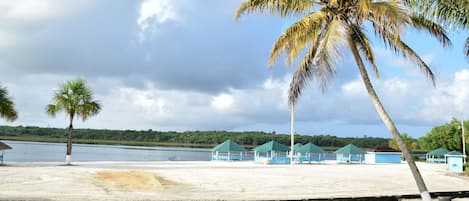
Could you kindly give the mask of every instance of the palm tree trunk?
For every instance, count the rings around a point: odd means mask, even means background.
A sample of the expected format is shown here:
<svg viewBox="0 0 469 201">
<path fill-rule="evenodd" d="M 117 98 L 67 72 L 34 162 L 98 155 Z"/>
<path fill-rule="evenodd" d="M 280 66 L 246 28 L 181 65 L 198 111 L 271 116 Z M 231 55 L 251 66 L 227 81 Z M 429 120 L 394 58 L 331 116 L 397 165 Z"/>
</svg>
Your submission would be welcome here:
<svg viewBox="0 0 469 201">
<path fill-rule="evenodd" d="M 428 191 L 424 181 L 419 170 L 414 161 L 399 132 L 394 123 L 388 114 L 385 110 L 374 89 L 370 80 L 364 64 L 360 56 L 357 48 L 354 42 L 350 40 L 349 44 L 355 59 L 362 78 L 367 91 L 380 117 L 384 123 L 391 132 L 398 145 L 404 156 L 410 168 L 419 190 L 422 200 L 426 201 L 430 201 L 431 197 Z"/>
<path fill-rule="evenodd" d="M 69 165 L 71 164 L 71 160 L 72 144 L 73 126 L 73 115 L 71 115 L 70 118 L 70 122 L 68 130 L 67 146 L 66 157 L 66 164 Z"/>
</svg>

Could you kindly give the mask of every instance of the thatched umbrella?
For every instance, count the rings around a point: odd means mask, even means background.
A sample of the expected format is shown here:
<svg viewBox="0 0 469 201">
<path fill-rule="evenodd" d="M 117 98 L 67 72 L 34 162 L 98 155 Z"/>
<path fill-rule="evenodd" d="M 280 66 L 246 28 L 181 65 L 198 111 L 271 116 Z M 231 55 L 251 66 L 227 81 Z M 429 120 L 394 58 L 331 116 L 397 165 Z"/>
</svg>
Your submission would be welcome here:
<svg viewBox="0 0 469 201">
<path fill-rule="evenodd" d="M 0 164 L 3 164 L 3 158 L 4 150 L 12 149 L 10 146 L 0 141 L 0 153 L 1 151 L 0 160 Z"/>
</svg>

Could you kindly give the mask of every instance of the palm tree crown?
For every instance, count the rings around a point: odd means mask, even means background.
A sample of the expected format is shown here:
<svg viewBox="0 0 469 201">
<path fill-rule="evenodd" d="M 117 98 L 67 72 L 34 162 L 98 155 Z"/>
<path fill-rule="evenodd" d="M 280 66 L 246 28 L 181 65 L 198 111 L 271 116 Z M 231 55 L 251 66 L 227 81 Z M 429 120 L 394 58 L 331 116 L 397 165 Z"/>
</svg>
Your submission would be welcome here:
<svg viewBox="0 0 469 201">
<path fill-rule="evenodd" d="M 76 79 L 67 82 L 60 87 L 55 93 L 53 97 L 53 104 L 49 104 L 47 107 L 47 113 L 53 117 L 55 117 L 58 112 L 65 112 L 72 120 L 76 116 L 81 117 L 83 121 L 87 120 L 90 117 L 96 115 L 100 111 L 101 107 L 100 103 L 93 100 L 92 92 L 90 88 L 85 85 L 85 81 L 82 79 Z"/>
<path fill-rule="evenodd" d="M 467 29 L 469 28 L 469 1 L 467 0 L 410 0 L 405 0 L 406 3 L 413 8 L 417 12 L 426 17 L 430 19 L 435 19 L 449 27 L 456 30 Z M 464 53 L 469 61 L 469 37 L 467 37 L 465 42 L 465 46 Z"/>
<path fill-rule="evenodd" d="M 14 104 L 10 97 L 8 96 L 8 92 L 6 88 L 0 86 L 0 116 L 8 121 L 13 121 L 17 119 L 17 113 L 14 107 Z"/>
<path fill-rule="evenodd" d="M 370 41 L 366 31 L 370 27 L 377 38 L 381 39 L 386 46 L 398 54 L 413 61 L 433 83 L 435 78 L 430 68 L 416 52 L 401 39 L 401 35 L 405 28 L 409 27 L 426 31 L 437 38 L 443 46 L 449 46 L 450 42 L 443 28 L 439 25 L 429 20 L 425 16 L 409 12 L 403 1 L 393 0 L 249 0 L 240 5 L 236 13 L 236 19 L 246 13 L 267 12 L 285 17 L 293 15 L 299 15 L 303 17 L 291 25 L 275 42 L 271 51 L 270 60 L 271 66 L 283 53 L 290 64 L 301 55 L 306 55 L 300 62 L 290 84 L 289 95 L 289 106 L 293 116 L 294 108 L 303 89 L 313 78 L 317 80 L 323 91 L 334 74 L 338 60 L 342 55 L 346 47 L 353 55 L 366 89 L 379 115 L 394 137 L 408 164 L 421 194 L 422 200 L 431 200 L 430 194 L 418 169 L 397 128 L 382 104 L 373 87 L 362 59 L 363 56 L 379 78 L 379 73 Z M 294 142 L 292 134 L 292 147 Z"/>
<path fill-rule="evenodd" d="M 273 45 L 270 56 L 271 66 L 283 53 L 290 64 L 300 55 L 306 54 L 300 62 L 290 85 L 289 94 L 289 107 L 294 107 L 303 89 L 313 78 L 317 80 L 322 89 L 326 87 L 328 82 L 334 75 L 338 59 L 343 55 L 344 48 L 357 48 L 371 66 L 379 78 L 379 73 L 366 28 L 371 28 L 376 37 L 382 40 L 386 46 L 397 54 L 412 60 L 424 73 L 430 80 L 434 81 L 434 75 L 429 67 L 419 55 L 400 38 L 405 27 L 410 27 L 426 31 L 437 38 L 445 47 L 451 43 L 442 27 L 421 15 L 408 12 L 404 4 L 396 0 L 383 1 L 369 0 L 250 0 L 241 4 L 235 14 L 237 19 L 244 14 L 269 12 L 284 17 L 299 15 L 304 16 L 286 29 Z"/>
</svg>

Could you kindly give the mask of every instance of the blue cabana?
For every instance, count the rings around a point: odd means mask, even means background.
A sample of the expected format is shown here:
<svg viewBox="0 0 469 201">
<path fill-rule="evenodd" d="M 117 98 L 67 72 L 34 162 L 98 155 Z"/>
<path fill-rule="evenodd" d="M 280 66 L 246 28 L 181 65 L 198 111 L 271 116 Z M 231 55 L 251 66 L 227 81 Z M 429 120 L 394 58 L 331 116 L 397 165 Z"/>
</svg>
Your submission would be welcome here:
<svg viewBox="0 0 469 201">
<path fill-rule="evenodd" d="M 231 140 L 226 140 L 226 141 L 221 144 L 220 144 L 212 149 L 212 160 L 242 160 L 246 158 L 246 152 L 248 151 L 235 142 Z"/>
<path fill-rule="evenodd" d="M 312 143 L 308 143 L 295 150 L 297 154 L 295 158 L 297 162 L 301 163 L 306 162 L 310 163 L 313 162 L 319 162 L 323 161 L 325 157 L 324 156 L 325 151 L 316 145 Z"/>
<path fill-rule="evenodd" d="M 334 152 L 337 154 L 336 160 L 340 162 L 353 163 L 353 162 L 360 163 L 364 162 L 364 156 L 366 152 L 362 149 L 352 144 L 349 144 Z"/>
<path fill-rule="evenodd" d="M 439 149 L 434 150 L 427 153 L 426 156 L 426 162 L 433 163 L 446 163 L 446 159 L 445 155 L 449 152 L 448 150 L 443 148 L 439 148 Z"/>
<path fill-rule="evenodd" d="M 290 158 L 288 154 L 290 150 L 288 146 L 281 144 L 273 140 L 271 141 L 266 143 L 255 148 L 254 150 L 254 154 L 255 162 L 258 162 L 266 164 L 289 164 L 290 162 Z"/>
</svg>

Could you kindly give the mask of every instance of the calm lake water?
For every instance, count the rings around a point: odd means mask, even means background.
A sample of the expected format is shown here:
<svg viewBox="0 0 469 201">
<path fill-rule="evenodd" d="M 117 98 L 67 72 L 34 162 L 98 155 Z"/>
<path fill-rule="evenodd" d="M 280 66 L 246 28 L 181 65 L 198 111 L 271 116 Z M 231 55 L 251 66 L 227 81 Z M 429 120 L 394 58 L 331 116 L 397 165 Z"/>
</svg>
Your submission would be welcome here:
<svg viewBox="0 0 469 201">
<path fill-rule="evenodd" d="M 75 144 L 72 145 L 72 161 L 150 161 L 206 161 L 210 160 L 211 154 L 210 149 L 173 147 L 145 147 L 133 146 L 111 145 L 76 144 Z M 44 143 L 36 142 L 14 141 L 1 141 L 13 147 L 11 148 L 13 149 L 5 151 L 4 162 L 63 162 L 65 159 L 66 147 L 66 143 Z"/>
</svg>

